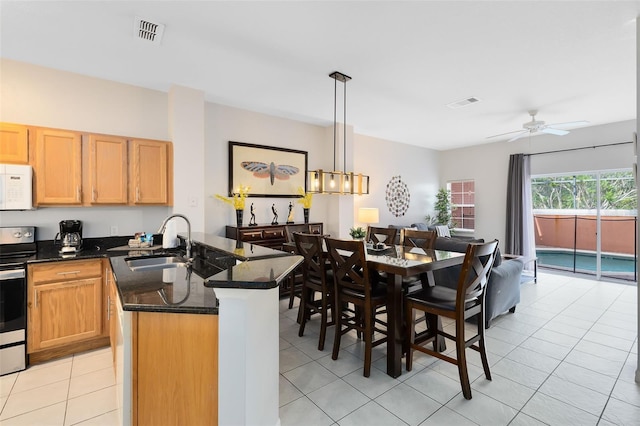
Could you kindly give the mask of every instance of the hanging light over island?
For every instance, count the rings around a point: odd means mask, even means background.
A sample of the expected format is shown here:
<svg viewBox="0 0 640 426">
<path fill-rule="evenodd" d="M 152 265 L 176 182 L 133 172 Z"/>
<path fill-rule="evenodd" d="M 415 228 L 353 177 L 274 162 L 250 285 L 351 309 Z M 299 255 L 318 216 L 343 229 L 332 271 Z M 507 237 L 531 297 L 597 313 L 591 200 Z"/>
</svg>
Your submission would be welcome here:
<svg viewBox="0 0 640 426">
<path fill-rule="evenodd" d="M 334 120 L 333 127 L 334 131 L 333 140 L 333 170 L 327 171 L 320 169 L 308 171 L 308 177 L 309 187 L 307 191 L 311 193 L 326 194 L 351 195 L 356 194 L 360 195 L 369 193 L 369 176 L 360 173 L 350 172 L 346 172 L 346 83 L 352 78 L 342 73 L 335 71 L 329 75 L 334 81 Z M 343 130 L 343 171 L 338 171 L 336 165 L 336 149 L 338 142 L 337 107 L 337 81 L 342 82 L 344 87 Z"/>
</svg>

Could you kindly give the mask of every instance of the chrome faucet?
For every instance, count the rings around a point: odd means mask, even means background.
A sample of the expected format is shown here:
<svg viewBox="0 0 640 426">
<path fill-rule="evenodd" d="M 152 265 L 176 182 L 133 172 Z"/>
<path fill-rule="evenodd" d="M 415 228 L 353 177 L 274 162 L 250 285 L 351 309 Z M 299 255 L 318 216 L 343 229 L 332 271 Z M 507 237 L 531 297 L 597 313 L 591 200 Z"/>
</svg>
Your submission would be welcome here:
<svg viewBox="0 0 640 426">
<path fill-rule="evenodd" d="M 191 225 L 189 219 L 185 216 L 181 214 L 173 214 L 165 218 L 157 233 L 164 233 L 167 224 L 170 219 L 177 217 L 183 218 L 186 221 L 188 230 L 187 229 L 188 235 L 186 243 L 186 257 L 188 262 L 192 262 L 191 252 L 192 248 Z"/>
</svg>

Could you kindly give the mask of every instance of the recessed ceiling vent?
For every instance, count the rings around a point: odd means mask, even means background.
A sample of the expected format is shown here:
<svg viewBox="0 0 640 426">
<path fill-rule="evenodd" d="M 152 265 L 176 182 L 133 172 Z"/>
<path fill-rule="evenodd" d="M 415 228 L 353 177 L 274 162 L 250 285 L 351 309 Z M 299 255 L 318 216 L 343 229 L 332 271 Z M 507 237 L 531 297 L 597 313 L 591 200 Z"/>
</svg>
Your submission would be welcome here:
<svg viewBox="0 0 640 426">
<path fill-rule="evenodd" d="M 136 16 L 134 23 L 134 37 L 138 39 L 150 42 L 154 44 L 159 45 L 161 42 L 165 26 L 163 24 L 155 23 L 145 19 Z"/>
<path fill-rule="evenodd" d="M 448 108 L 455 109 L 470 105 L 481 101 L 479 99 L 475 97 L 470 97 L 465 99 L 464 99 L 447 104 Z"/>
</svg>

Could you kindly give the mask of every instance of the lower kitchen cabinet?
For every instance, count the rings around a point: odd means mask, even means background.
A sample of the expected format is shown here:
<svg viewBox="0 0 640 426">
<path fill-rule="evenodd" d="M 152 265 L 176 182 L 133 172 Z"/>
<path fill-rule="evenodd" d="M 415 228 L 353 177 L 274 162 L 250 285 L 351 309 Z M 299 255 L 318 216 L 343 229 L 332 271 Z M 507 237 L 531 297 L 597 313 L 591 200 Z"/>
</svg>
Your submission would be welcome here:
<svg viewBox="0 0 640 426">
<path fill-rule="evenodd" d="M 116 389 L 119 415 L 123 426 L 134 425 L 218 425 L 218 315 L 177 313 L 124 311 L 116 298 L 115 332 L 116 338 Z"/>
<path fill-rule="evenodd" d="M 28 332 L 27 350 L 31 363 L 33 363 L 107 345 L 110 339 L 103 328 L 105 307 L 103 301 L 104 289 L 101 259 L 41 263 L 28 266 Z"/>
</svg>

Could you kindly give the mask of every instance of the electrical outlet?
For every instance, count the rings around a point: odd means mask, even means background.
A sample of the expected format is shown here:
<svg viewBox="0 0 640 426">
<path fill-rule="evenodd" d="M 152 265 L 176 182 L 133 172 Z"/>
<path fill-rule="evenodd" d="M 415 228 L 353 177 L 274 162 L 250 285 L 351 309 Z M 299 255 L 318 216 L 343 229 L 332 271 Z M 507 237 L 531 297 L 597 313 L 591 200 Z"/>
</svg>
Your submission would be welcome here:
<svg viewBox="0 0 640 426">
<path fill-rule="evenodd" d="M 117 236 L 119 232 L 118 231 L 118 226 L 116 225 L 111 225 L 110 230 L 110 235 L 113 236 Z"/>
</svg>

